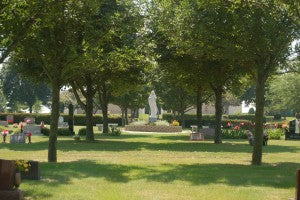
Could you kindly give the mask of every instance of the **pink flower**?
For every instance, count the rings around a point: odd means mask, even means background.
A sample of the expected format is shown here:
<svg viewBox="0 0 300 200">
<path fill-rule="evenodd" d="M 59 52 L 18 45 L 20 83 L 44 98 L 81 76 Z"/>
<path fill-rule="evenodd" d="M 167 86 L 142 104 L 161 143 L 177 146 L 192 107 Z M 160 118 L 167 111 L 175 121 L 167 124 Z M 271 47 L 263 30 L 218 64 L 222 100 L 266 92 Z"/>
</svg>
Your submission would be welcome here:
<svg viewBox="0 0 300 200">
<path fill-rule="evenodd" d="M 231 123 L 229 121 L 227 124 L 228 127 L 231 127 Z"/>
<path fill-rule="evenodd" d="M 240 128 L 237 124 L 234 128 L 234 130 L 240 130 Z"/>
<path fill-rule="evenodd" d="M 29 137 L 33 136 L 32 135 L 32 133 L 31 132 L 27 132 L 26 136 Z"/>
<path fill-rule="evenodd" d="M 8 130 L 4 130 L 3 132 L 3 136 L 4 134 L 5 136 L 10 132 Z"/>
<path fill-rule="evenodd" d="M 244 123 L 240 123 L 241 126 L 244 126 Z"/>
<path fill-rule="evenodd" d="M 26 123 L 31 123 L 31 121 L 32 120 L 28 119 L 27 118 Z"/>
</svg>

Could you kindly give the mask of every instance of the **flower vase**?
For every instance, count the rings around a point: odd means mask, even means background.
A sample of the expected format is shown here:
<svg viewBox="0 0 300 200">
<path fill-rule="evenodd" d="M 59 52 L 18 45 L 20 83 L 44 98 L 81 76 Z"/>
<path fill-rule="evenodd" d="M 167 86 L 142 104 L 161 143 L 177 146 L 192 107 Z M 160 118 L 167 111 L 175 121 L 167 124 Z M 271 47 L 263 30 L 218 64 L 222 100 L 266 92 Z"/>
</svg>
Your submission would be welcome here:
<svg viewBox="0 0 300 200">
<path fill-rule="evenodd" d="M 20 185 L 21 183 L 21 173 L 20 172 L 16 172 L 15 175 L 14 185 L 17 189 Z"/>
</svg>

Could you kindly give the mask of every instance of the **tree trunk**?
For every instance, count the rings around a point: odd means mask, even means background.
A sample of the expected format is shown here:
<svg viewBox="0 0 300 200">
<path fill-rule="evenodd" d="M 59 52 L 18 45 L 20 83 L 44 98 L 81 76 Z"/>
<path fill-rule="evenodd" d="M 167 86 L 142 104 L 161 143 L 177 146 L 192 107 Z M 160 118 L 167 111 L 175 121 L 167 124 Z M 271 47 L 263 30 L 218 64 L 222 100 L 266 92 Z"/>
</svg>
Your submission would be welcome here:
<svg viewBox="0 0 300 200">
<path fill-rule="evenodd" d="M 108 108 L 107 101 L 103 101 L 103 104 L 102 102 L 101 106 L 103 117 L 103 132 L 104 134 L 108 134 L 109 131 L 108 126 Z"/>
<path fill-rule="evenodd" d="M 180 114 L 180 119 L 182 128 L 185 128 L 185 124 L 184 113 L 185 115 L 184 109 L 181 109 Z"/>
<path fill-rule="evenodd" d="M 92 141 L 94 140 L 93 123 L 93 99 L 94 95 L 92 85 L 92 81 L 89 75 L 88 77 L 87 75 L 86 80 L 86 105 L 85 109 L 86 107 L 85 113 L 86 111 L 86 140 L 88 141 Z"/>
<path fill-rule="evenodd" d="M 215 88 L 214 91 L 216 100 L 215 101 L 215 143 L 217 144 L 222 143 L 221 134 L 222 110 L 223 110 L 222 105 L 222 96 L 223 90 L 222 92 L 222 87 L 218 86 L 220 87 Z"/>
<path fill-rule="evenodd" d="M 73 104 L 69 104 L 68 108 L 69 110 L 68 123 L 69 129 L 71 133 L 74 133 L 74 108 Z"/>
<path fill-rule="evenodd" d="M 202 123 L 202 103 L 203 105 L 202 98 L 203 98 L 202 95 L 202 91 L 201 86 L 199 86 L 197 92 L 197 123 L 198 129 L 201 129 L 203 124 Z"/>
<path fill-rule="evenodd" d="M 128 125 L 128 108 L 125 108 L 125 124 Z"/>
<path fill-rule="evenodd" d="M 29 105 L 29 112 L 32 113 L 33 109 L 33 105 Z"/>
<path fill-rule="evenodd" d="M 121 108 L 122 118 L 122 127 L 124 127 L 126 125 L 125 120 L 125 110 L 122 106 Z"/>
<path fill-rule="evenodd" d="M 51 113 L 50 132 L 49 136 L 48 153 L 48 162 L 57 162 L 57 133 L 58 127 L 59 109 L 59 105 L 60 89 L 59 82 L 57 81 L 53 81 L 51 85 L 52 89 L 52 100 Z"/>
<path fill-rule="evenodd" d="M 265 79 L 263 74 L 258 73 L 258 75 L 256 83 L 256 99 L 255 104 L 256 102 L 255 122 L 255 132 L 254 136 L 255 140 L 254 141 L 254 145 L 252 157 L 252 164 L 255 165 L 261 165 L 262 161 L 262 155 L 263 135 L 263 126 L 264 114 L 265 94 L 265 85 L 266 79 Z"/>
</svg>

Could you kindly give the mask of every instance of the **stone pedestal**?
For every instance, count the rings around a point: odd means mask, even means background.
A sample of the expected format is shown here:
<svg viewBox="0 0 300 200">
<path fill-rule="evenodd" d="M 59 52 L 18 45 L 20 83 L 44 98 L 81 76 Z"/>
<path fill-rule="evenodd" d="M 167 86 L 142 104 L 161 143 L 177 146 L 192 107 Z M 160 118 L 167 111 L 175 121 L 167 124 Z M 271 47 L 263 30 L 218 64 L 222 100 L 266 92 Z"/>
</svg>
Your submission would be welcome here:
<svg viewBox="0 0 300 200">
<path fill-rule="evenodd" d="M 8 122 L 6 121 L 0 121 L 0 126 L 4 126 L 7 127 L 8 126 Z"/>
<path fill-rule="evenodd" d="M 20 133 L 20 134 L 11 135 L 10 138 L 10 142 L 11 144 L 22 143 L 20 144 L 25 143 L 25 139 L 26 139 L 24 134 Z"/>
<path fill-rule="evenodd" d="M 21 175 L 22 179 L 36 180 L 40 180 L 40 167 L 39 162 L 35 161 L 28 161 L 28 162 L 30 165 L 29 171 L 27 172 L 21 172 Z"/>
<path fill-rule="evenodd" d="M 39 134 L 41 134 L 41 129 L 40 125 L 34 125 L 29 124 L 25 125 L 23 129 L 24 131 L 24 133 L 30 132 L 34 135 Z"/>
<path fill-rule="evenodd" d="M 0 191 L 0 200 L 23 200 L 24 198 L 23 192 L 21 190 L 17 189 L 15 190 L 10 190 L 4 191 Z"/>
<path fill-rule="evenodd" d="M 195 141 L 204 141 L 204 134 L 200 133 L 191 133 L 190 136 L 190 140 Z"/>
</svg>

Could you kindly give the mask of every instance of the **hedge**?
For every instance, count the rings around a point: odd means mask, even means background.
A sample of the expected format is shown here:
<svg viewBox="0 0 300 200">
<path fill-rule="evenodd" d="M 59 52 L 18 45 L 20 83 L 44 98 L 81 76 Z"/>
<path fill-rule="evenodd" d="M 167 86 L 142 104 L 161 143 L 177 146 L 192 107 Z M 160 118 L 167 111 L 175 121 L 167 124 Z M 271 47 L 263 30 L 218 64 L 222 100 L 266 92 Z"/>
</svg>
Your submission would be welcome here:
<svg viewBox="0 0 300 200">
<path fill-rule="evenodd" d="M 71 132 L 69 132 L 71 131 L 67 128 L 58 128 L 57 135 L 58 136 L 71 136 L 75 134 Z M 50 132 L 50 129 L 45 127 L 41 129 L 41 133 L 46 136 L 49 136 Z"/>
<path fill-rule="evenodd" d="M 223 124 L 223 126 L 227 124 L 227 122 L 236 123 L 246 123 L 247 125 L 250 123 L 255 121 L 255 115 L 251 114 L 242 114 L 238 115 L 223 115 L 222 126 Z M 197 119 L 196 115 L 192 114 L 186 114 L 184 115 L 185 127 L 188 128 L 192 125 L 196 125 L 197 123 Z M 215 116 L 213 115 L 203 115 L 202 118 L 202 122 L 204 126 L 214 126 L 215 124 Z M 180 117 L 179 116 L 175 116 L 172 114 L 163 114 L 162 117 L 162 119 L 168 121 L 170 124 L 173 120 L 177 120 L 180 121 Z M 266 116 L 264 120 L 265 122 L 268 121 L 273 120 L 273 116 Z"/>
<path fill-rule="evenodd" d="M 51 115 L 49 114 L 43 114 L 31 113 L 33 114 L 25 113 L 0 113 L 0 120 L 4 120 L 5 122 L 7 114 L 8 115 L 13 115 L 14 117 L 14 122 L 17 123 L 24 121 L 24 118 L 29 117 L 35 118 L 35 120 L 36 124 L 40 124 L 42 121 L 46 124 L 50 124 L 50 119 Z M 85 114 L 78 114 L 74 115 L 74 125 L 81 126 L 85 126 L 86 124 L 86 118 Z M 120 115 L 109 115 L 108 123 L 117 123 L 120 127 L 122 124 L 122 119 Z M 103 123 L 102 116 L 103 115 L 97 114 L 93 116 L 93 125 L 99 124 Z M 68 122 L 68 114 L 61 114 L 62 117 L 64 117 L 64 121 L 67 122 Z"/>
</svg>

